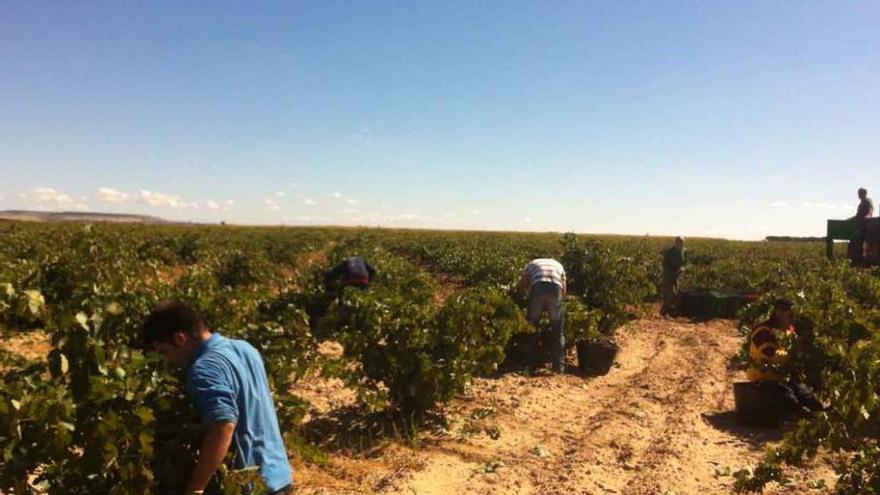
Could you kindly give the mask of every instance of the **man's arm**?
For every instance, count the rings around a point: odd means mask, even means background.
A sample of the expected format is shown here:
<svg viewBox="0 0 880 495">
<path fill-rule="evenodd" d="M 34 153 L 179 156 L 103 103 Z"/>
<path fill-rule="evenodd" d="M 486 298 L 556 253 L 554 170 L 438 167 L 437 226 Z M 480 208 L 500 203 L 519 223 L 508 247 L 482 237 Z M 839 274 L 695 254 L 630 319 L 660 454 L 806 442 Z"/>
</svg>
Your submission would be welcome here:
<svg viewBox="0 0 880 495">
<path fill-rule="evenodd" d="M 324 277 L 324 284 L 325 288 L 329 290 L 336 283 L 340 277 L 343 265 L 344 264 L 340 264 L 335 266 L 329 270 L 325 272 Z"/>
<path fill-rule="evenodd" d="M 187 394 L 194 403 L 207 430 L 201 444 L 198 460 L 187 488 L 188 493 L 204 489 L 223 460 L 229 447 L 239 415 L 236 396 L 231 384 L 231 376 L 217 363 L 210 360 L 198 360 L 189 368 L 186 388 Z"/>
<path fill-rule="evenodd" d="M 230 445 L 235 427 L 235 423 L 229 421 L 210 423 L 201 444 L 198 460 L 187 489 L 187 493 L 194 493 L 205 489 L 211 478 L 222 463 Z"/>
</svg>

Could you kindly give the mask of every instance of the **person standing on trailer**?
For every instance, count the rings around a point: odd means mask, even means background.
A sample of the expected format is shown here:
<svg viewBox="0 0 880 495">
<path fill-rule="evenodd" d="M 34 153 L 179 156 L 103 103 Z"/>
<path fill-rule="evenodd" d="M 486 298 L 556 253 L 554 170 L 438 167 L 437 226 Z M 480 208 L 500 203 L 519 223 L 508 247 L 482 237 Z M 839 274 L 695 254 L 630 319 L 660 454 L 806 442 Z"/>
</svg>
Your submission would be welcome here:
<svg viewBox="0 0 880 495">
<path fill-rule="evenodd" d="M 684 238 L 680 236 L 675 238 L 674 245 L 669 247 L 663 251 L 661 292 L 663 300 L 660 312 L 661 316 L 668 316 L 674 309 L 679 292 L 678 281 L 686 263 L 684 243 Z"/>
<path fill-rule="evenodd" d="M 557 260 L 546 258 L 541 258 L 530 261 L 522 272 L 521 285 L 528 288 L 528 300 L 527 319 L 537 328 L 541 317 L 544 312 L 548 313 L 550 318 L 552 343 L 551 352 L 552 370 L 558 373 L 564 371 L 564 298 L 566 294 L 566 277 L 564 268 Z"/>
<path fill-rule="evenodd" d="M 206 429 L 199 451 L 197 462 L 186 489 L 186 494 L 202 494 L 231 448 L 235 454 L 235 468 L 256 467 L 270 494 L 279 495 L 292 493 L 292 471 L 288 460 L 262 358 L 257 350 L 246 341 L 228 338 L 209 330 L 201 317 L 192 309 L 180 302 L 166 301 L 156 306 L 144 322 L 142 332 L 145 343 L 158 352 L 170 363 L 186 370 L 185 392 L 196 408 Z"/>
<path fill-rule="evenodd" d="M 346 286 L 358 287 L 363 289 L 369 287 L 371 280 L 376 276 L 376 270 L 362 256 L 353 256 L 347 258 L 325 273 L 324 278 L 325 289 L 329 292 L 335 288 L 340 292 Z"/>
<path fill-rule="evenodd" d="M 860 202 L 857 208 L 856 215 L 852 218 L 856 223 L 855 230 L 855 234 L 848 247 L 849 257 L 857 262 L 861 262 L 864 257 L 864 244 L 866 239 L 868 219 L 872 217 L 874 213 L 874 206 L 873 202 L 867 195 L 867 190 L 864 188 L 858 188 L 858 197 Z"/>
</svg>

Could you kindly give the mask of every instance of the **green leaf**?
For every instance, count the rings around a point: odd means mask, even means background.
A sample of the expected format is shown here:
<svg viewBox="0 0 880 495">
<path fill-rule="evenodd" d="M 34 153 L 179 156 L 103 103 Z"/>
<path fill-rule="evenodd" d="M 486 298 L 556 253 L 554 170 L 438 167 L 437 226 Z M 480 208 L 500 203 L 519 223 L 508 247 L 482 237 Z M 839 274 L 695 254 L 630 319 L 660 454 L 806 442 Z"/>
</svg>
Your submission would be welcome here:
<svg viewBox="0 0 880 495">
<path fill-rule="evenodd" d="M 67 358 L 63 353 L 59 353 L 59 369 L 61 374 L 65 374 L 68 372 L 69 368 L 69 362 Z"/>
<path fill-rule="evenodd" d="M 88 318 L 85 313 L 81 312 L 78 312 L 75 317 L 76 320 L 83 329 L 88 330 L 89 330 L 88 322 Z"/>
<path fill-rule="evenodd" d="M 25 290 L 24 292 L 27 297 L 28 301 L 28 308 L 32 315 L 36 315 L 40 313 L 43 309 L 45 305 L 45 300 L 43 295 L 39 291 L 35 290 Z"/>
</svg>

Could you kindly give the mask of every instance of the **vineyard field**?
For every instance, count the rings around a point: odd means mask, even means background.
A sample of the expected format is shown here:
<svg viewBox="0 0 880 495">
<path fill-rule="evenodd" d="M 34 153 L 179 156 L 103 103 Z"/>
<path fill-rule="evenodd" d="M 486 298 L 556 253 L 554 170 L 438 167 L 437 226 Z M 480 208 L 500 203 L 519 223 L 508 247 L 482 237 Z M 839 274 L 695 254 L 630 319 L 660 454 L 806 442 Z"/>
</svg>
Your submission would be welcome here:
<svg viewBox="0 0 880 495">
<path fill-rule="evenodd" d="M 296 493 L 629 494 L 779 493 L 880 494 L 878 431 L 880 375 L 880 272 L 850 267 L 845 259 L 826 260 L 822 242 L 746 242 L 688 238 L 688 261 L 681 288 L 718 288 L 756 291 L 761 297 L 741 310 L 736 320 L 695 321 L 657 317 L 662 253 L 670 238 L 500 232 L 459 232 L 368 229 L 0 222 L 0 374 L 0 494 L 181 494 L 193 464 L 200 433 L 196 415 L 181 392 L 181 375 L 143 345 L 140 324 L 156 302 L 175 298 L 196 307 L 213 331 L 250 341 L 263 355 L 294 472 Z M 732 383 L 745 379 L 744 335 L 768 314 L 774 298 L 795 300 L 798 340 L 791 345 L 792 365 L 780 372 L 809 381 L 826 408 L 774 431 L 740 426 L 733 417 Z M 554 257 L 565 265 L 570 289 L 565 308 L 568 372 L 559 375 L 515 365 L 506 354 L 511 338 L 534 331 L 524 318 L 525 297 L 517 283 L 524 264 L 536 257 Z M 349 255 L 364 255 L 378 270 L 370 290 L 326 294 L 322 273 Z M 606 376 L 592 376 L 577 369 L 575 344 L 603 336 L 615 339 L 621 347 L 616 364 Z M 213 482 L 216 493 L 241 494 L 253 473 L 227 469 Z"/>
</svg>

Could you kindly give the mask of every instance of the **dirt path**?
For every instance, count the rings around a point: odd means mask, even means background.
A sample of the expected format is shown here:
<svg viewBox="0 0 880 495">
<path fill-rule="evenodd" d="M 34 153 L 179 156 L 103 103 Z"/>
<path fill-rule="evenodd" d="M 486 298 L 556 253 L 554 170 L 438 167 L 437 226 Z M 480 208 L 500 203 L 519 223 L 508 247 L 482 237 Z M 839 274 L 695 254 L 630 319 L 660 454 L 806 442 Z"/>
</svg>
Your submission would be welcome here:
<svg viewBox="0 0 880 495">
<path fill-rule="evenodd" d="M 399 495 L 466 494 L 571 494 L 678 495 L 730 493 L 731 477 L 727 474 L 759 459 L 766 443 L 778 440 L 780 432 L 739 427 L 728 412 L 733 409 L 732 382 L 743 379 L 743 373 L 729 367 L 730 358 L 735 354 L 741 342 L 732 322 L 714 321 L 705 324 L 651 319 L 637 321 L 621 330 L 618 364 L 606 377 L 586 378 L 576 375 L 526 377 L 516 374 L 477 380 L 465 398 L 454 401 L 445 412 L 452 422 L 446 432 L 427 434 L 427 445 L 415 450 L 394 444 L 372 459 L 334 459 L 333 478 L 349 480 L 333 488 L 319 482 L 312 468 L 300 469 L 302 493 L 378 493 Z M 833 473 L 825 464 L 791 472 L 794 489 L 770 489 L 766 493 L 823 493 L 808 488 L 808 482 L 821 478 L 832 485 Z M 365 471 L 357 475 L 346 471 L 354 463 Z"/>
</svg>

